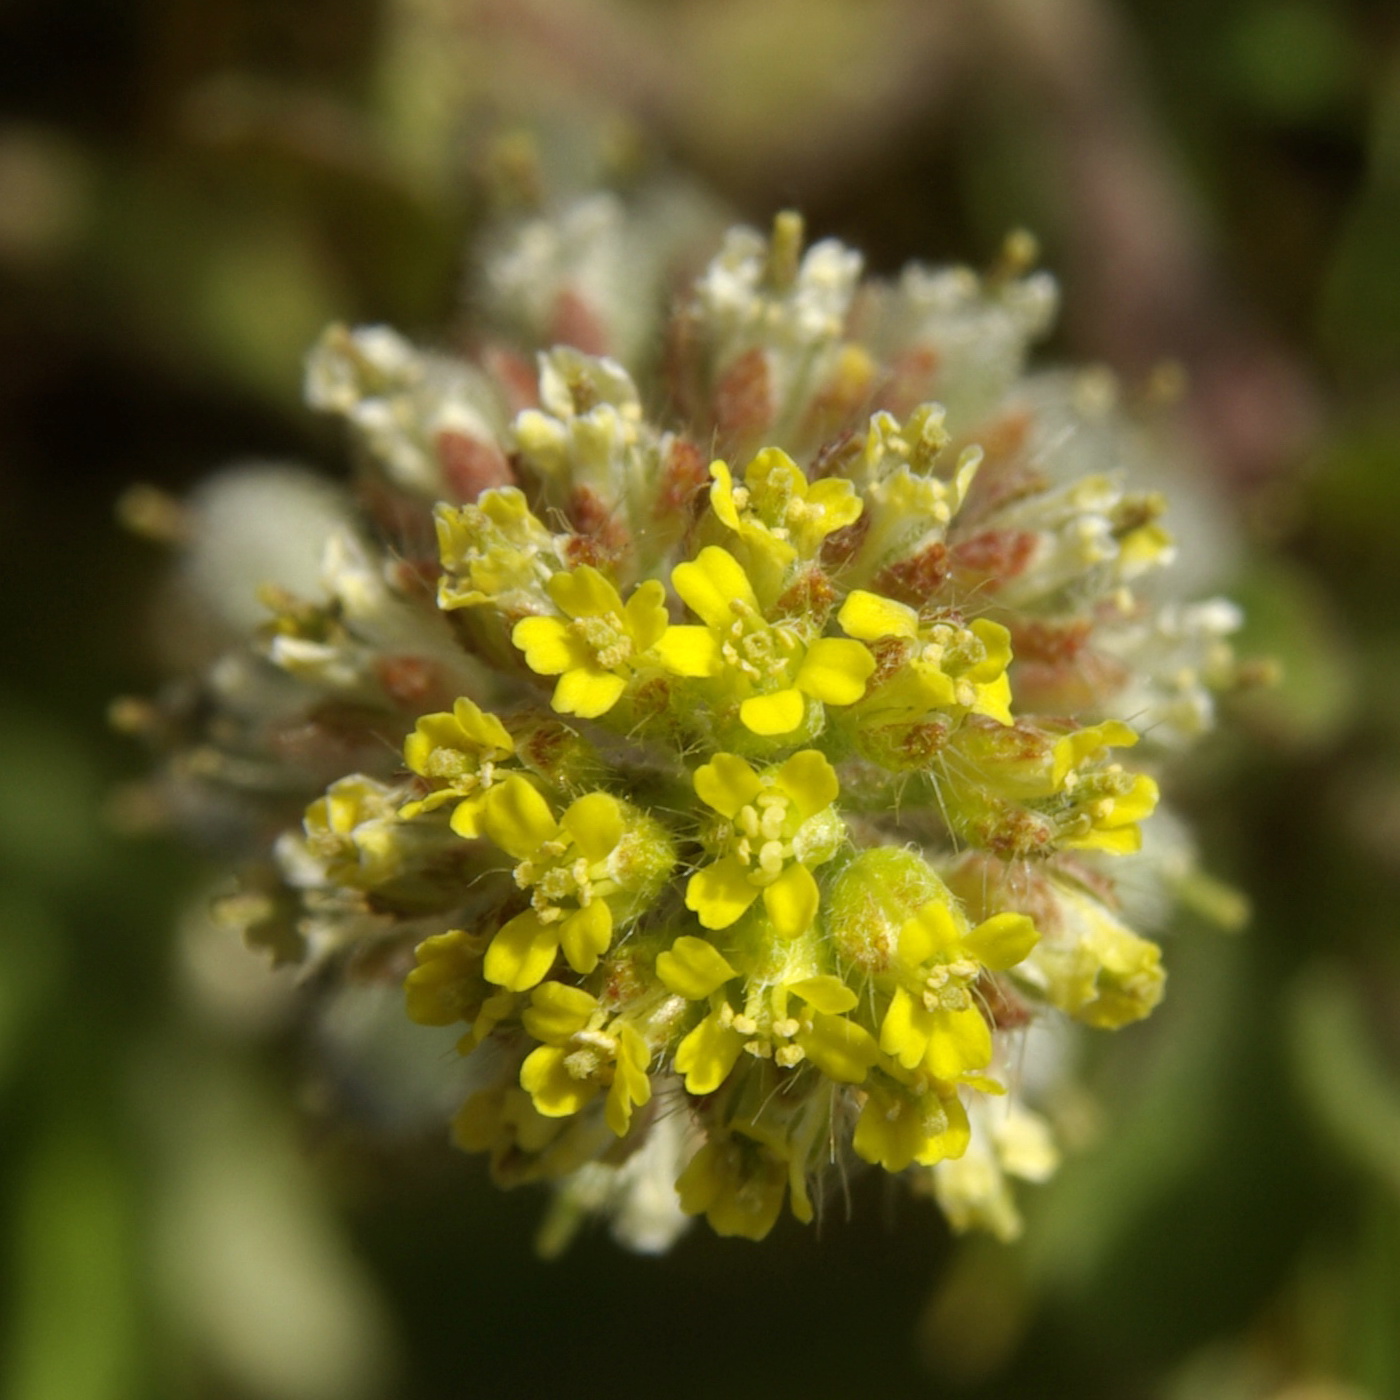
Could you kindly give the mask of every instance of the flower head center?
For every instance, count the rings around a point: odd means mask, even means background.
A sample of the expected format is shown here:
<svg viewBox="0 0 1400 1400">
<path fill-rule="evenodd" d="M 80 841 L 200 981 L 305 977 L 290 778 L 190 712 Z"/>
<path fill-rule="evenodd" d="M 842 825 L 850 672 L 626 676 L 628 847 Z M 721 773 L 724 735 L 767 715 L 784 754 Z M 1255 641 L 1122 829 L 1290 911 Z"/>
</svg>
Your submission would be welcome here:
<svg viewBox="0 0 1400 1400">
<path fill-rule="evenodd" d="M 598 667 L 610 671 L 630 659 L 634 650 L 633 640 L 622 620 L 614 614 L 584 616 L 574 619 L 569 623 L 570 628 L 593 653 Z"/>
</svg>

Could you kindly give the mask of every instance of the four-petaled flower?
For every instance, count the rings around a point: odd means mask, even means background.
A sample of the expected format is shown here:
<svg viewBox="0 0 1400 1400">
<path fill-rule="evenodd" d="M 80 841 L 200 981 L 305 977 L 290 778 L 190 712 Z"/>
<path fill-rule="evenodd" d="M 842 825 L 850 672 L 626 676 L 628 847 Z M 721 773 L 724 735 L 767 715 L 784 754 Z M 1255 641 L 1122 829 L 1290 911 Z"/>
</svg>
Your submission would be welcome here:
<svg viewBox="0 0 1400 1400">
<path fill-rule="evenodd" d="M 1140 822 L 1152 814 L 1160 797 L 1157 783 L 1147 774 L 1127 772 L 1117 763 L 1083 772 L 1080 766 L 1112 747 L 1131 747 L 1139 741 L 1136 732 L 1120 722 L 1108 721 L 1067 734 L 1055 743 L 1052 755 L 1052 778 L 1056 791 L 1072 798 L 1071 816 L 1063 820 L 1059 844 L 1066 848 L 1100 850 L 1115 854 L 1129 854 L 1141 848 Z"/>
<path fill-rule="evenodd" d="M 458 698 L 452 711 L 424 715 L 404 742 L 404 761 L 409 770 L 432 784 L 432 791 L 400 808 L 400 816 L 407 820 L 453 801 L 457 802 L 451 820 L 452 830 L 469 839 L 479 835 L 478 819 L 488 791 L 496 780 L 496 767 L 515 753 L 514 741 L 499 719 L 465 698 Z"/>
<path fill-rule="evenodd" d="M 676 592 L 706 625 L 671 626 L 656 644 L 657 654 L 665 668 L 682 677 L 718 678 L 725 698 L 739 701 L 739 719 L 752 734 L 778 737 L 796 731 L 805 719 L 807 699 L 825 704 L 850 705 L 862 698 L 875 660 L 859 641 L 837 638 L 811 638 L 795 623 L 770 624 L 763 616 L 750 578 L 732 554 L 717 546 L 708 546 L 694 560 L 678 565 L 671 576 Z"/>
<path fill-rule="evenodd" d="M 526 991 L 544 979 L 561 947 L 570 966 L 578 973 L 590 973 L 612 940 L 614 917 L 606 896 L 619 890 L 608 863 L 626 827 L 622 803 L 607 793 L 595 792 L 576 799 L 557 821 L 545 800 L 526 778 L 513 774 L 489 791 L 479 820 L 482 832 L 517 862 L 513 875 L 519 887 L 532 890 L 532 907 L 511 919 L 496 934 L 484 958 L 485 979 L 513 991 Z"/>
<path fill-rule="evenodd" d="M 892 969 L 896 984 L 880 1028 L 879 1047 L 910 1071 L 920 1067 L 942 1081 L 954 1081 L 987 1067 L 992 1058 L 991 1028 L 975 1002 L 973 986 L 984 970 L 1004 971 L 1023 961 L 1039 939 L 1032 921 L 1022 914 L 1002 912 L 967 931 L 961 929 L 949 906 L 941 900 L 930 900 L 903 924 Z"/>
<path fill-rule="evenodd" d="M 592 720 L 606 714 L 620 700 L 636 665 L 662 640 L 668 625 L 664 587 L 658 580 L 648 580 L 635 589 L 625 606 L 615 586 L 594 567 L 585 565 L 573 571 L 556 573 L 548 580 L 547 593 L 564 616 L 534 616 L 523 619 L 513 628 L 512 641 L 524 652 L 527 665 L 537 674 L 560 676 L 550 703 L 557 712 Z"/>
<path fill-rule="evenodd" d="M 685 902 L 707 929 L 723 929 L 734 923 L 761 895 L 771 923 L 782 937 L 795 937 L 809 928 L 817 913 L 820 892 L 809 867 L 832 858 L 845 831 L 831 807 L 840 789 L 834 769 L 821 752 L 809 748 L 791 756 L 781 765 L 758 772 L 743 757 L 723 752 L 695 771 L 694 786 L 699 798 L 726 820 L 718 824 L 709 842 L 719 859 L 689 877 Z"/>
<path fill-rule="evenodd" d="M 610 1024 L 600 1001 L 585 990 L 554 981 L 534 987 L 530 1007 L 522 1013 L 522 1024 L 541 1044 L 527 1056 L 521 1068 L 520 1085 L 531 1095 L 536 1111 L 547 1117 L 566 1117 L 578 1112 L 606 1087 L 605 1120 L 619 1138 L 629 1131 L 634 1106 L 646 1105 L 652 1094 L 647 1072 L 653 1054 L 642 1033 L 629 1021 L 615 1018 Z"/>
<path fill-rule="evenodd" d="M 743 485 L 736 485 L 727 463 L 714 461 L 709 469 L 714 480 L 709 499 L 716 518 L 736 534 L 766 571 L 779 578 L 793 562 L 815 560 L 827 535 L 858 520 L 864 504 L 849 480 L 836 476 L 811 482 L 788 454 L 777 448 L 766 448 L 753 458 L 745 470 Z"/>
<path fill-rule="evenodd" d="M 871 707 L 890 722 L 919 719 L 931 708 L 958 708 L 1011 725 L 1011 693 L 1007 669 L 1011 659 L 1010 632 L 1003 626 L 987 619 L 975 619 L 965 626 L 946 618 L 925 619 L 912 607 L 864 590 L 852 590 L 838 613 L 839 624 L 851 636 L 870 643 L 892 637 L 906 643 L 902 666 L 871 698 Z"/>
</svg>

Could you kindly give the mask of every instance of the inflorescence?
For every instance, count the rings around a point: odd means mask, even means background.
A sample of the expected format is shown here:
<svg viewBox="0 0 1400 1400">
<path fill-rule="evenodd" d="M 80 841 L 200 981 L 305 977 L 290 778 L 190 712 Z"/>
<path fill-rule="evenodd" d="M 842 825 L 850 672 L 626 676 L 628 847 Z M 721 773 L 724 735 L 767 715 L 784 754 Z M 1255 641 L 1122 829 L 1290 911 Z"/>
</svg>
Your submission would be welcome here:
<svg viewBox="0 0 1400 1400">
<path fill-rule="evenodd" d="M 695 1215 L 723 1234 L 763 1238 L 784 1210 L 811 1221 L 828 1177 L 862 1162 L 912 1178 L 958 1227 L 1019 1228 L 1007 1177 L 1045 1178 L 1058 1158 L 1049 1120 L 1031 1107 L 1057 1022 L 1115 1029 L 1151 1013 L 1164 991 L 1159 945 L 1129 924 L 1133 902 L 1161 913 L 1192 859 L 1179 822 L 1142 846 L 1162 760 L 1210 728 L 1215 693 L 1236 683 L 1231 604 L 1174 602 L 1158 575 L 1174 554 L 1161 496 L 1126 484 L 1143 433 L 1093 379 L 1026 376 L 1023 356 L 1054 315 L 1054 284 L 1012 253 L 992 274 L 910 267 L 895 283 L 862 281 L 859 255 L 831 240 L 805 249 L 796 216 L 780 215 L 770 237 L 735 228 L 663 325 L 643 315 L 660 258 L 606 198 L 518 228 L 485 266 L 480 337 L 463 356 L 419 351 L 387 328 L 330 328 L 309 358 L 309 401 L 347 420 L 360 474 L 325 545 L 321 597 L 264 587 L 266 622 L 163 710 L 172 782 L 262 846 L 225 909 L 257 944 L 326 978 L 401 980 L 412 1021 L 460 1027 L 475 1086 L 450 1127 L 459 1147 L 487 1154 L 499 1182 L 552 1181 L 566 1215 L 602 1210 L 637 1248 L 661 1248 Z"/>
</svg>

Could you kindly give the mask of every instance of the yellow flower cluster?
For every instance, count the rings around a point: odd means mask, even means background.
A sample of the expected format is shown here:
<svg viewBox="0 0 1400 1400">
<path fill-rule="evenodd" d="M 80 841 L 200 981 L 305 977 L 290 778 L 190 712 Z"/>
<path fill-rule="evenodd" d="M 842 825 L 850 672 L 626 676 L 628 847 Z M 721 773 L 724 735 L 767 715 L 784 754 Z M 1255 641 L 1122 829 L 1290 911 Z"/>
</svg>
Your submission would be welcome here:
<svg viewBox="0 0 1400 1400">
<path fill-rule="evenodd" d="M 1018 1069 L 1037 1024 L 1057 1015 L 1112 1028 L 1147 1015 L 1163 990 L 1158 947 L 1130 927 L 1115 875 L 1126 861 L 1139 885 L 1167 880 L 1140 828 L 1159 800 L 1156 780 L 1123 759 L 1160 712 L 1205 714 L 1197 680 L 1121 659 L 1148 655 L 1154 606 L 1133 584 L 1172 553 L 1156 497 L 1132 496 L 1115 477 L 1079 475 L 1012 397 L 1021 346 L 1049 314 L 1045 280 L 908 277 L 866 307 L 866 345 L 850 338 L 858 258 L 833 243 L 800 252 L 800 225 L 786 216 L 772 240 L 734 233 L 681 310 L 667 394 L 686 426 L 658 428 L 622 363 L 572 347 L 545 347 L 536 368 L 489 343 L 476 365 L 424 359 L 386 332 L 335 332 L 312 359 L 313 391 L 360 432 L 378 522 L 396 541 L 376 566 L 362 543 L 322 608 L 285 601 L 255 663 L 309 694 L 298 730 L 286 698 L 267 727 L 316 780 L 300 829 L 283 830 L 264 876 L 292 925 L 250 936 L 324 967 L 401 976 L 414 1022 L 459 1027 L 476 1086 L 452 1126 L 461 1147 L 488 1153 L 500 1182 L 552 1181 L 566 1209 L 608 1209 L 652 1242 L 701 1215 L 721 1234 L 763 1238 L 783 1213 L 811 1220 L 834 1162 L 922 1176 L 951 1219 L 1014 1233 L 1015 1212 L 1000 1172 L 1043 1177 L 1055 1160 L 1049 1126 L 1022 1101 Z M 999 369 L 958 369 L 973 323 L 1006 341 Z M 410 529 L 432 507 L 437 549 L 414 555 Z M 1219 609 L 1200 626 L 1221 677 Z M 1177 618 L 1173 657 L 1190 648 Z M 979 1170 L 943 1170 L 970 1153 Z"/>
</svg>

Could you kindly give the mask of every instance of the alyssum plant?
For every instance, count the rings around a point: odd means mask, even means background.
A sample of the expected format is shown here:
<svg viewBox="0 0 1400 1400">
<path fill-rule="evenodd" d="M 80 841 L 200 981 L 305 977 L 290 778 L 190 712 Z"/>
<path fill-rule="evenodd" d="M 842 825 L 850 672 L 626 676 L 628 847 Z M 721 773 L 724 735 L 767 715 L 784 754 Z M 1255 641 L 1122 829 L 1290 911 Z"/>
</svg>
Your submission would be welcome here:
<svg viewBox="0 0 1400 1400">
<path fill-rule="evenodd" d="M 330 328 L 309 358 L 309 400 L 349 424 L 358 484 L 326 510 L 322 592 L 298 597 L 266 579 L 265 620 L 244 643 L 156 707 L 171 799 L 199 821 L 238 825 L 253 853 L 224 912 L 257 944 L 327 980 L 401 980 L 414 1022 L 459 1026 L 474 1086 L 450 1127 L 462 1149 L 487 1153 L 500 1183 L 553 1182 L 557 1225 L 597 1210 L 636 1248 L 663 1248 L 693 1215 L 723 1234 L 763 1238 L 784 1209 L 810 1221 L 828 1176 L 866 1162 L 933 1194 L 956 1227 L 1019 1228 L 1007 1177 L 1044 1178 L 1058 1156 L 1049 1121 L 1030 1106 L 1059 1070 L 1065 1019 L 1110 1030 L 1148 1015 L 1164 991 L 1159 948 L 1129 918 L 1161 918 L 1194 867 L 1183 826 L 1154 812 L 1159 764 L 1211 726 L 1214 692 L 1237 683 L 1231 604 L 1176 602 L 1158 574 L 1174 555 L 1159 495 L 1131 489 L 1127 470 L 1157 450 L 1095 377 L 1025 375 L 1024 352 L 1054 314 L 1054 284 L 1017 253 L 987 276 L 912 266 L 894 283 L 862 281 L 859 255 L 831 240 L 804 250 L 800 220 L 782 214 L 769 237 L 737 227 L 664 321 L 650 313 L 665 232 L 604 197 L 517 227 L 486 260 L 471 351 L 430 354 L 383 328 Z"/>
</svg>

